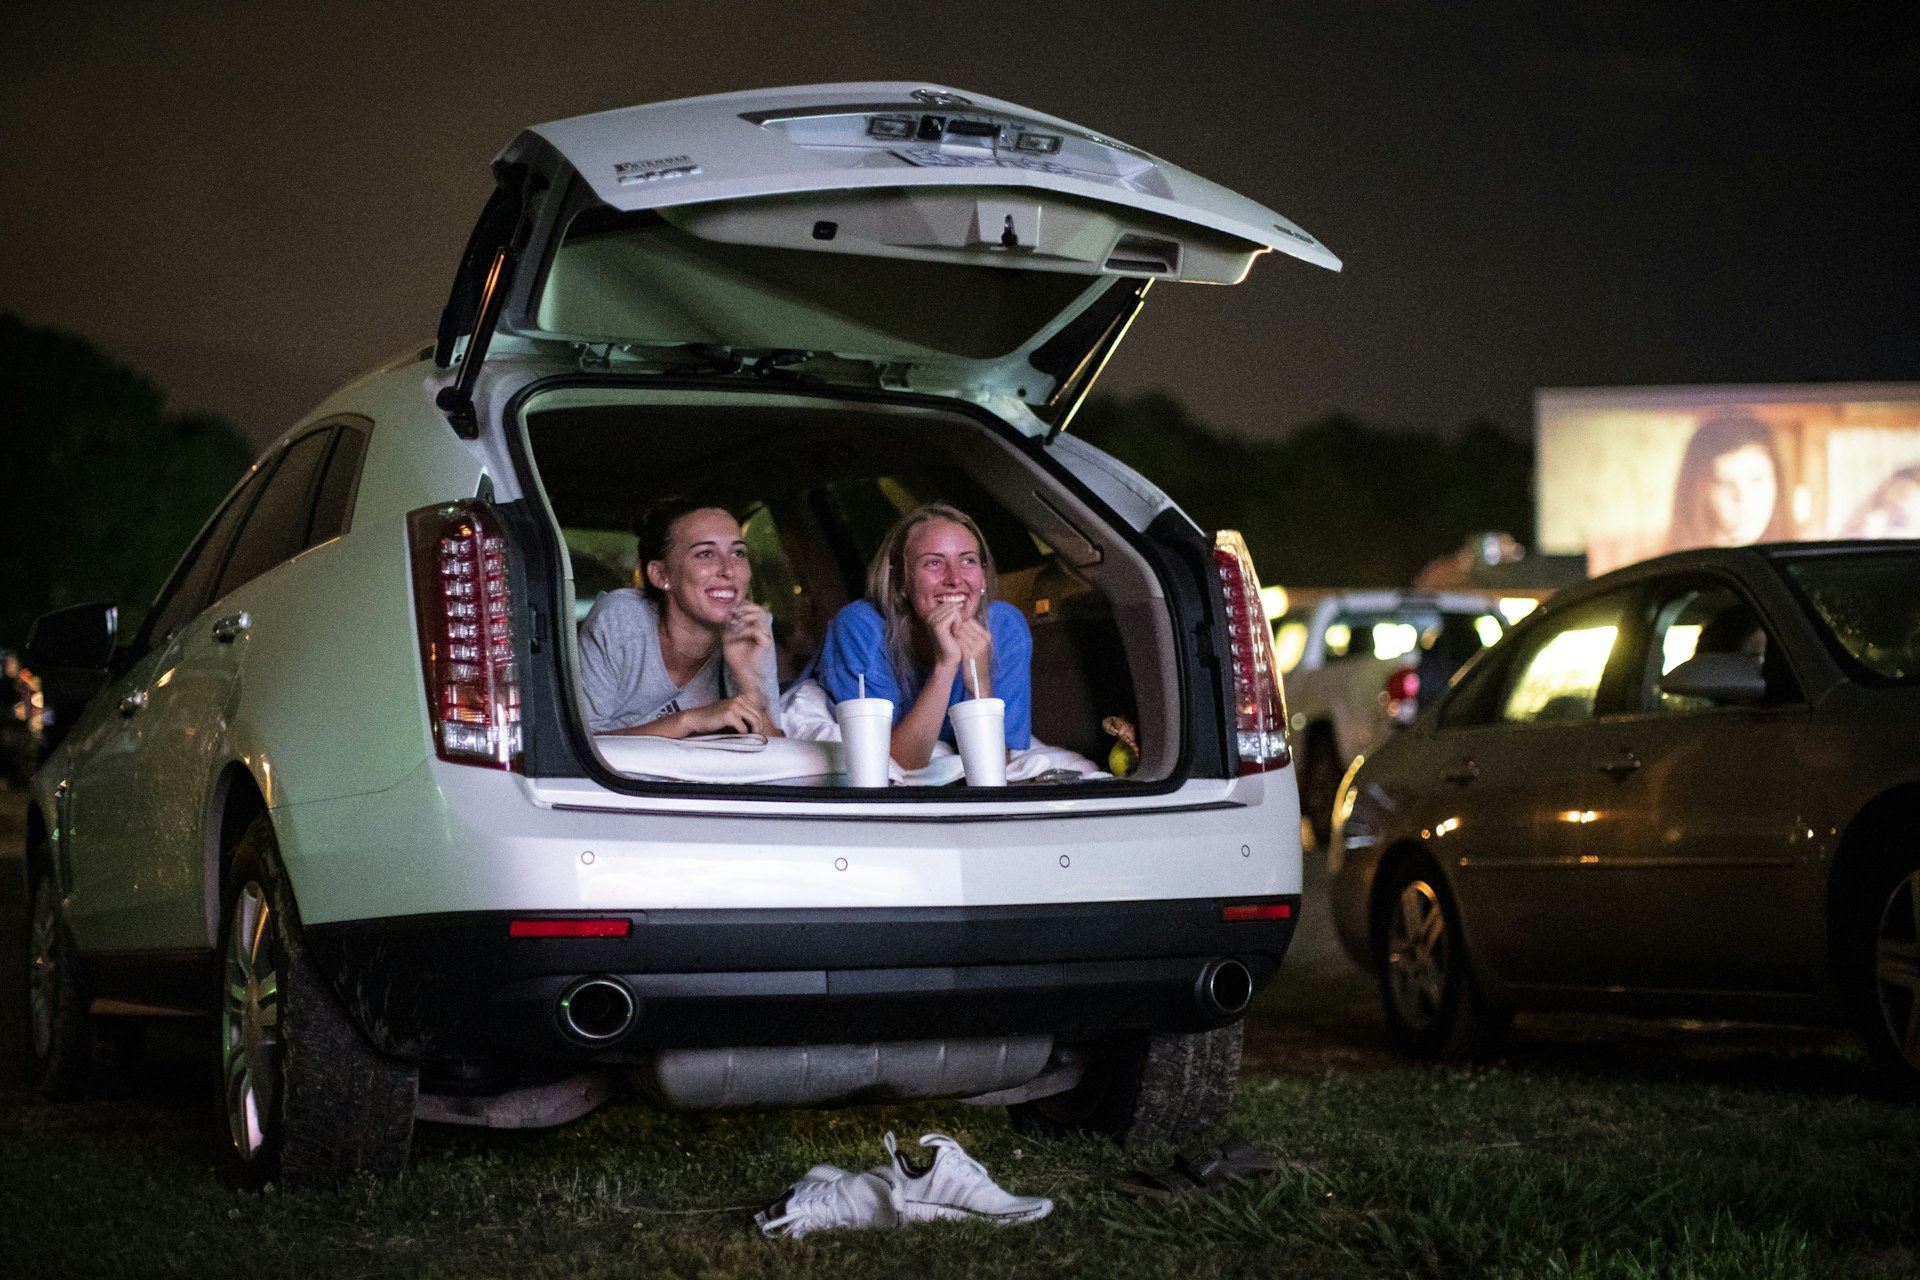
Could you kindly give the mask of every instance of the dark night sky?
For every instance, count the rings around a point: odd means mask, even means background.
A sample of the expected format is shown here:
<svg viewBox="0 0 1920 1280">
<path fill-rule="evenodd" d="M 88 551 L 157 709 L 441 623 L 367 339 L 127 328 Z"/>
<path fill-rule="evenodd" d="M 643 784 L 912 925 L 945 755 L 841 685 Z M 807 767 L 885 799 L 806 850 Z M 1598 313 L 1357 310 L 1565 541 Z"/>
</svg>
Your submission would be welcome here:
<svg viewBox="0 0 1920 1280">
<path fill-rule="evenodd" d="M 0 149 L 10 169 L 0 204 L 0 309 L 86 336 L 158 381 L 176 409 L 214 408 L 269 439 L 337 382 L 430 336 L 459 250 L 488 187 L 487 161 L 525 124 L 640 102 L 761 85 L 920 77 L 1006 98 L 1113 134 L 1278 208 L 1346 260 L 1339 275 L 1270 255 L 1239 289 L 1159 289 L 1103 385 L 1125 391 L 1163 385 L 1220 426 L 1269 434 L 1337 409 L 1387 424 L 1446 427 L 1483 416 L 1525 431 L 1536 386 L 1681 382 L 1910 380 L 1920 374 L 1920 219 L 1903 187 L 1920 155 L 1920 46 L 1894 24 L 1902 5 L 1366 3 L 987 5 L 858 0 L 826 7 L 770 2 L 462 4 L 79 3 L 40 7 L 9 0 L 0 19 Z"/>
</svg>

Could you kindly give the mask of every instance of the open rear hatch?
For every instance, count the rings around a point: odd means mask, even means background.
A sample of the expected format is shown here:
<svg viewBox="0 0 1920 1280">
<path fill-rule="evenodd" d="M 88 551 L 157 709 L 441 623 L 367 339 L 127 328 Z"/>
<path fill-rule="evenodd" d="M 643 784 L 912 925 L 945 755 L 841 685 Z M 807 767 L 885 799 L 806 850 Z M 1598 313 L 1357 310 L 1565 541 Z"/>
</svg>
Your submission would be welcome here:
<svg viewBox="0 0 1920 1280">
<path fill-rule="evenodd" d="M 435 359 L 450 371 L 440 404 L 463 435 L 475 431 L 470 390 L 493 337 L 574 350 L 585 363 L 659 374 L 804 378 L 814 383 L 952 396 L 985 405 L 1028 435 L 1061 430 L 1157 279 L 1234 284 L 1269 249 L 1336 270 L 1340 262 L 1309 234 L 1275 212 L 1122 142 L 1009 103 L 939 87 L 893 83 L 814 86 L 702 97 L 578 117 L 527 130 L 495 159 L 496 190 L 472 235 L 440 326 Z"/>
</svg>

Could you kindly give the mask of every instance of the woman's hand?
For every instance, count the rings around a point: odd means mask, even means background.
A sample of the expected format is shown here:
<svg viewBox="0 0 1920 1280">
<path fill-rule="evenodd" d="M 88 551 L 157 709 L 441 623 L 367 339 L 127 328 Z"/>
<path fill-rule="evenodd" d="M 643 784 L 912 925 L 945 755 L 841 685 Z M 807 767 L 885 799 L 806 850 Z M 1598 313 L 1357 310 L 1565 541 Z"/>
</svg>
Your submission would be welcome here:
<svg viewBox="0 0 1920 1280">
<path fill-rule="evenodd" d="M 680 738 L 713 733 L 755 733 L 770 737 L 783 736 L 778 720 L 767 708 L 757 693 L 743 693 L 732 698 L 683 710 L 640 725 L 616 731 L 622 735 Z"/>
<path fill-rule="evenodd" d="M 936 671 L 961 672 L 964 686 L 975 697 L 991 697 L 991 632 L 960 604 L 944 604 L 937 607 L 927 619 L 927 625 L 936 646 Z M 974 688 L 975 671 L 980 687 Z M 951 684 L 950 673 L 945 683 Z"/>
<path fill-rule="evenodd" d="M 780 736 L 779 724 L 757 693 L 741 693 L 729 699 L 680 712 L 684 731 L 679 736 L 725 732 L 754 733 L 770 736 Z"/>
<path fill-rule="evenodd" d="M 767 610 L 749 600 L 743 599 L 732 611 L 725 626 L 722 638 L 723 659 L 737 687 L 758 689 L 760 664 L 763 654 L 772 648 L 771 617 Z"/>
</svg>

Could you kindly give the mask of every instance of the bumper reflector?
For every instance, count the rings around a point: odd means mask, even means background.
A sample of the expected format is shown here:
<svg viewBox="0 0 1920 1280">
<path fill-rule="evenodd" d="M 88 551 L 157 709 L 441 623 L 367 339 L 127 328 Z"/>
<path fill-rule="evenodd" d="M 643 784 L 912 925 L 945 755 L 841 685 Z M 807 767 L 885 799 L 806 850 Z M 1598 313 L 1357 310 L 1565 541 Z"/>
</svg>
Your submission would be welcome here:
<svg viewBox="0 0 1920 1280">
<path fill-rule="evenodd" d="M 538 919 L 514 920 L 510 922 L 509 936 L 516 938 L 582 938 L 627 937 L 631 930 L 631 921 L 626 918 L 605 919 Z"/>
<path fill-rule="evenodd" d="M 1292 914 L 1291 905 L 1286 903 L 1227 905 L 1222 910 L 1222 922 L 1290 919 Z"/>
</svg>

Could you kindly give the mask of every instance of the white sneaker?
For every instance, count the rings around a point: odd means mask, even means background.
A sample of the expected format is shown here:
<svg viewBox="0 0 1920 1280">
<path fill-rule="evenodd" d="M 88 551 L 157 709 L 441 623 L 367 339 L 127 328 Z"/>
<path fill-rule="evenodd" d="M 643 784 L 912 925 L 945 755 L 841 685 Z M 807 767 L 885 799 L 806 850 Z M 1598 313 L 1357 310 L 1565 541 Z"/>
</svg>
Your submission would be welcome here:
<svg viewBox="0 0 1920 1280">
<path fill-rule="evenodd" d="M 982 1164 L 966 1153 L 954 1138 L 937 1132 L 923 1135 L 919 1145 L 936 1149 L 928 1168 L 916 1169 L 899 1150 L 892 1132 L 887 1133 L 884 1140 L 890 1164 L 874 1171 L 890 1182 L 895 1212 L 902 1223 L 939 1219 L 981 1219 L 1001 1224 L 1027 1223 L 1048 1215 L 1054 1205 L 1049 1198 L 1014 1196 L 995 1184 Z"/>
<path fill-rule="evenodd" d="M 855 1174 L 831 1165 L 814 1166 L 769 1208 L 756 1214 L 755 1220 L 765 1237 L 800 1238 L 813 1231 L 841 1228 L 890 1228 L 900 1224 L 890 1184 L 877 1170 Z"/>
</svg>

